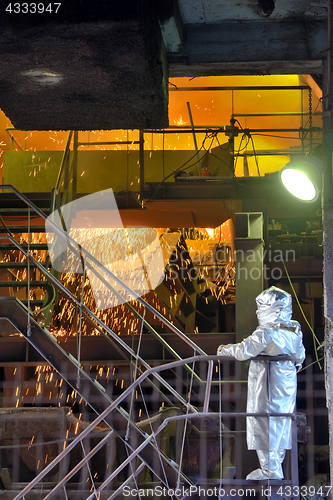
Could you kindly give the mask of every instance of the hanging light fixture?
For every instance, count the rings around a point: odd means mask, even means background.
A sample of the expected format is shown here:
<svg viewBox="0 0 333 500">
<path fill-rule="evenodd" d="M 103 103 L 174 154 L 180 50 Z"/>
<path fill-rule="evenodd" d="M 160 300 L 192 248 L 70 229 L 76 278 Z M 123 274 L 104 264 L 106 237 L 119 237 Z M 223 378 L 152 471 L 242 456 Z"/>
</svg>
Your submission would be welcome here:
<svg viewBox="0 0 333 500">
<path fill-rule="evenodd" d="M 275 8 L 275 0 L 258 0 L 258 12 L 260 16 L 264 17 L 268 17 L 271 15 Z"/>
<path fill-rule="evenodd" d="M 296 198 L 305 202 L 312 202 L 316 201 L 321 190 L 322 161 L 312 155 L 308 157 L 300 160 L 292 159 L 280 172 L 280 179 L 286 190 Z"/>
</svg>

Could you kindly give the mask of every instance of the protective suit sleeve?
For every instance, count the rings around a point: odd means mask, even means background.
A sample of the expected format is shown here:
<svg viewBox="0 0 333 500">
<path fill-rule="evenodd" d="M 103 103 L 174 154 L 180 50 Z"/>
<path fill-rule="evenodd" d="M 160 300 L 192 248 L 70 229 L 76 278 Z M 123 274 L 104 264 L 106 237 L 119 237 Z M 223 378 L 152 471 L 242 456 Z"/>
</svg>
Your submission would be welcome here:
<svg viewBox="0 0 333 500">
<path fill-rule="evenodd" d="M 243 361 L 249 359 L 258 355 L 264 350 L 268 343 L 267 334 L 264 328 L 258 327 L 253 334 L 238 344 L 232 344 L 225 346 L 221 345 L 217 350 L 217 354 L 223 356 L 229 356 L 233 357 L 239 361 Z"/>
<path fill-rule="evenodd" d="M 295 356 L 295 363 L 299 370 L 300 369 L 305 358 L 305 349 L 302 341 L 303 337 L 303 335 L 299 323 L 298 326 L 296 330 L 297 339 L 296 343 Z"/>
</svg>

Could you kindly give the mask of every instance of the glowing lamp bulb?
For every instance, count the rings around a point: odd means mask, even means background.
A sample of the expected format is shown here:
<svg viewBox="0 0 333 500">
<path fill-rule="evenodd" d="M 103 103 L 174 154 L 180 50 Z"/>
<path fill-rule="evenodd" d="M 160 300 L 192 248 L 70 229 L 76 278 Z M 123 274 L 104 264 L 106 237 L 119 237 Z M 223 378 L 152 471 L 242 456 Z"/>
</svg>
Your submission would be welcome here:
<svg viewBox="0 0 333 500">
<path fill-rule="evenodd" d="M 311 201 L 315 199 L 317 195 L 317 191 L 315 186 L 311 180 L 307 176 L 307 175 L 299 170 L 289 168 L 281 171 L 281 180 L 284 186 L 292 195 L 301 200 L 306 201 Z"/>
<path fill-rule="evenodd" d="M 295 158 L 291 160 L 280 172 L 280 180 L 285 189 L 292 195 L 299 200 L 311 203 L 318 199 L 321 190 L 323 166 L 321 160 L 318 158 L 313 156 L 309 156 L 306 158 L 299 159 Z"/>
</svg>

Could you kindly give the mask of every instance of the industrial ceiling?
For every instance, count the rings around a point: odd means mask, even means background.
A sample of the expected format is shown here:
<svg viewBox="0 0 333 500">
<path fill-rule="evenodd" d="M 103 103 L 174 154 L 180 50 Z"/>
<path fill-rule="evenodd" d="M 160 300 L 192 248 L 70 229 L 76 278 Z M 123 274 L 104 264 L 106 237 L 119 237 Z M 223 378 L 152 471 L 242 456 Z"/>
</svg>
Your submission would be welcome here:
<svg viewBox="0 0 333 500">
<path fill-rule="evenodd" d="M 61 3 L 57 11 L 38 13 L 24 13 L 22 8 L 1 0 L 0 5 L 3 15 L 0 21 L 0 57 L 0 106 L 18 130 L 67 130 L 162 128 L 168 124 L 168 76 L 195 76 L 245 74 L 322 74 L 322 59 L 327 46 L 327 7 L 323 0 L 279 0 L 242 0 L 235 2 L 228 0 L 143 0 L 101 1 L 92 3 L 85 0 L 71 0 Z"/>
<path fill-rule="evenodd" d="M 183 19 L 185 24 L 212 24 L 227 21 L 258 21 L 258 15 L 261 11 L 258 7 L 258 0 L 247 0 L 232 2 L 225 0 L 179 0 L 179 4 Z M 327 4 L 326 0 L 278 0 L 274 6 L 274 10 L 270 16 L 270 20 L 277 20 L 301 18 L 310 20 L 324 18 L 327 16 Z"/>
</svg>

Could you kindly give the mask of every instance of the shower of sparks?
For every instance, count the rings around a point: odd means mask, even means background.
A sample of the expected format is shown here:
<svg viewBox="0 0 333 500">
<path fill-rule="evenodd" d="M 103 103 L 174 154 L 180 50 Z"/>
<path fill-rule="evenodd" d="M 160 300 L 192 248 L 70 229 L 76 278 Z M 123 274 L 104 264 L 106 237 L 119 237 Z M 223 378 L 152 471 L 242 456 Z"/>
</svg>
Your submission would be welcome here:
<svg viewBox="0 0 333 500">
<path fill-rule="evenodd" d="M 179 126 L 183 126 L 187 124 L 188 122 L 183 120 L 183 118 L 181 114 L 180 114 L 179 118 L 174 120 L 175 125 Z"/>
<path fill-rule="evenodd" d="M 191 292 L 187 292 L 188 286 L 193 286 L 197 296 L 202 295 L 203 308 L 214 302 L 231 303 L 234 299 L 235 274 L 232 259 L 218 263 L 212 259 L 208 264 L 202 256 L 208 245 L 214 249 L 220 242 L 216 239 L 217 229 L 210 236 L 205 228 L 193 228 L 185 231 L 184 238 L 179 231 L 179 237 L 171 255 L 165 263 L 165 279 L 158 288 L 146 294 L 143 299 L 150 304 L 172 324 L 185 331 L 187 318 L 196 313 L 196 301 Z M 6 396 L 9 406 L 23 407 L 44 405 L 56 407 L 69 406 L 79 417 L 73 425 L 69 423 L 62 437 L 62 446 L 64 450 L 69 439 L 82 432 L 84 422 L 88 420 L 87 402 L 76 391 L 69 387 L 64 379 L 52 368 L 46 364 L 39 364 L 33 368 L 29 366 L 29 377 L 22 375 L 19 369 L 10 393 Z M 83 303 L 117 335 L 138 335 L 141 330 L 141 320 L 124 304 L 98 311 L 89 279 L 78 273 L 62 272 L 61 281 L 80 301 L 83 286 Z M 106 362 L 98 364 L 92 363 L 84 368 L 90 376 L 112 393 L 118 394 L 124 391 L 132 382 L 135 375 L 133 368 Z M 57 302 L 54 306 L 49 330 L 61 342 L 78 335 L 79 323 L 79 310 L 63 294 L 59 293 Z M 26 263 L 26 257 L 16 250 L 3 251 L 2 262 L 9 262 L 7 275 L 11 280 L 27 281 L 27 268 L 10 268 L 10 262 Z M 110 256 L 115 260 L 115 247 L 111 249 L 101 233 L 97 234 L 92 229 L 86 229 L 87 237 L 93 240 L 104 261 Z M 81 332 L 83 336 L 99 336 L 100 332 L 96 325 L 82 316 Z M 146 321 L 159 332 L 168 332 L 167 327 L 158 320 L 156 315 L 146 310 L 145 317 Z M 133 241 L 129 244 L 128 230 L 126 238 L 118 249 L 122 258 L 125 247 L 129 255 L 136 252 L 140 241 Z M 134 407 L 135 419 L 145 418 L 146 412 L 142 407 L 142 396 L 135 390 Z M 51 449 L 46 447 L 35 467 L 40 469 L 52 461 Z M 30 298 L 34 300 L 44 300 L 45 290 L 41 287 L 31 287 Z M 31 253 L 38 262 L 45 262 L 48 251 L 31 249 Z M 46 243 L 45 233 L 30 233 L 30 243 Z M 29 272 L 33 281 L 42 281 L 46 279 L 39 270 L 31 267 Z M 133 299 L 130 304 L 141 317 L 144 312 L 144 305 Z M 195 244 L 203 246 L 199 261 L 195 261 L 191 248 Z M 16 239 L 22 244 L 28 244 L 28 233 L 20 233 Z M 35 443 L 35 435 L 26 439 L 27 448 L 30 453 Z M 157 231 L 161 238 L 166 234 L 166 228 L 158 228 Z M 40 322 L 43 316 L 38 310 L 34 309 L 35 316 Z M 25 288 L 13 288 L 14 292 L 22 294 Z M 198 327 L 194 323 L 191 332 L 199 333 Z M 143 333 L 148 333 L 149 329 L 145 327 Z M 16 374 L 17 368 L 10 372 Z"/>
</svg>

